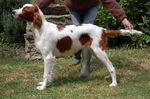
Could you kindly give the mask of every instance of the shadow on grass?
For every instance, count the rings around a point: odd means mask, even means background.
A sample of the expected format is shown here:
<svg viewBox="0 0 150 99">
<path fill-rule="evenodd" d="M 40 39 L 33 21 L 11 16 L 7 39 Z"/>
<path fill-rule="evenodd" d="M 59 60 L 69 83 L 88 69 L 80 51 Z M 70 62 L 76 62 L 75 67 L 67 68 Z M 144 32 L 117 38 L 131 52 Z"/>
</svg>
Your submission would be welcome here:
<svg viewBox="0 0 150 99">
<path fill-rule="evenodd" d="M 119 84 L 121 83 L 134 82 L 138 82 L 137 77 L 140 76 L 145 75 L 149 72 L 144 67 L 140 66 L 140 63 L 133 60 L 128 59 L 125 57 L 120 57 L 116 56 L 118 57 L 110 57 L 110 59 L 114 66 L 116 70 L 117 74 L 117 79 Z M 91 74 L 92 76 L 89 77 L 85 79 L 83 79 L 78 76 L 77 77 L 78 70 L 74 69 L 71 70 L 67 76 L 58 76 L 55 80 L 54 78 L 54 82 L 50 84 L 49 85 L 48 87 L 54 86 L 56 87 L 61 86 L 68 83 L 86 83 L 93 80 L 104 80 L 104 76 L 107 76 L 107 74 L 106 74 L 108 71 L 105 65 L 101 64 L 103 63 L 101 62 L 96 58 L 92 58 L 91 63 L 91 68 L 90 66 Z M 106 81 L 110 83 L 111 83 L 111 79 L 107 79 Z M 103 74 L 103 72 L 104 72 L 106 73 Z M 94 74 L 91 73 L 96 73 Z M 101 74 L 102 73 L 102 76 Z"/>
</svg>

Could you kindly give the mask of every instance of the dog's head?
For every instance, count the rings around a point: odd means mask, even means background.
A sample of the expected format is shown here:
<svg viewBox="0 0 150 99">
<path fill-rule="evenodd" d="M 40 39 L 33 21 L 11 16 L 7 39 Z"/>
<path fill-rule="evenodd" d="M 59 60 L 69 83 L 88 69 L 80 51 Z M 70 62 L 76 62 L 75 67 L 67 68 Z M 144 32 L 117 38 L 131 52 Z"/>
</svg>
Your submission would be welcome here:
<svg viewBox="0 0 150 99">
<path fill-rule="evenodd" d="M 42 24 L 42 20 L 40 15 L 39 12 L 39 8 L 34 4 L 25 4 L 22 8 L 16 9 L 12 11 L 12 16 L 17 19 L 20 20 L 31 22 L 33 22 L 33 24 L 35 28 L 40 29 Z"/>
</svg>

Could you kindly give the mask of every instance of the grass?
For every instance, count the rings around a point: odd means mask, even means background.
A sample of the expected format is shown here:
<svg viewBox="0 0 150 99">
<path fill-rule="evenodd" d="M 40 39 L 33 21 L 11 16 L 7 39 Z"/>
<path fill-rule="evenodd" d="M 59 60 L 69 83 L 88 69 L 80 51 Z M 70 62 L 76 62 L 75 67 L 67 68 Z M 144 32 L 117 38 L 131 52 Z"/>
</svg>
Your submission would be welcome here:
<svg viewBox="0 0 150 99">
<path fill-rule="evenodd" d="M 108 51 L 108 54 L 115 68 L 116 68 L 118 81 L 118 86 L 113 88 L 107 87 L 111 83 L 111 79 L 104 80 L 104 78 L 107 74 L 107 70 L 105 66 L 94 57 L 91 60 L 91 74 L 89 78 L 83 79 L 79 78 L 79 74 L 80 64 L 76 66 L 69 66 L 67 65 L 71 58 L 64 59 L 60 60 L 57 60 L 55 65 L 54 72 L 54 82 L 48 85 L 48 89 L 41 91 L 36 90 L 37 84 L 40 81 L 42 81 L 43 73 L 43 61 L 36 61 L 38 60 L 33 61 L 29 60 L 14 58 L 0 58 L 0 65 L 0 99 L 150 99 L 150 47 L 142 49 L 113 49 Z"/>
</svg>

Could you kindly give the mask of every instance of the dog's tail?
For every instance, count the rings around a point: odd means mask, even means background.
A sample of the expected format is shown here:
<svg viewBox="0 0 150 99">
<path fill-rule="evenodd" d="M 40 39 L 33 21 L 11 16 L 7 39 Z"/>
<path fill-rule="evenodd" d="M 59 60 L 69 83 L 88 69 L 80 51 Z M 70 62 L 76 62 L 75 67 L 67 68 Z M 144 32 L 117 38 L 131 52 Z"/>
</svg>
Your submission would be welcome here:
<svg viewBox="0 0 150 99">
<path fill-rule="evenodd" d="M 133 30 L 132 31 L 128 30 L 120 29 L 122 30 L 103 30 L 103 33 L 106 35 L 115 36 L 119 36 L 124 35 L 128 33 L 134 35 L 142 35 L 142 32 L 141 31 Z"/>
<path fill-rule="evenodd" d="M 104 52 L 105 50 L 106 52 L 106 37 L 107 35 L 114 36 L 119 36 L 124 35 L 128 33 L 134 35 L 134 34 L 137 35 L 142 35 L 142 32 L 141 31 L 133 30 L 132 31 L 128 30 L 122 30 L 124 29 L 120 30 L 103 30 L 102 36 L 102 40 L 100 42 L 100 46 Z"/>
</svg>

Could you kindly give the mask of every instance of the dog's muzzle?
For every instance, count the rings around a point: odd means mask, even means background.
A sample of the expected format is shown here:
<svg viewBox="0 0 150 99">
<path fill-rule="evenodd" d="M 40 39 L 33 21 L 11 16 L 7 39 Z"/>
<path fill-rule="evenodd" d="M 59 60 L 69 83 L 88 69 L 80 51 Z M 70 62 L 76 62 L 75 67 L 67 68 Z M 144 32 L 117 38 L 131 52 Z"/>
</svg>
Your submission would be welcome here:
<svg viewBox="0 0 150 99">
<path fill-rule="evenodd" d="M 13 10 L 12 12 L 12 16 L 17 19 L 19 15 L 18 11 L 19 12 L 18 10 Z"/>
</svg>

